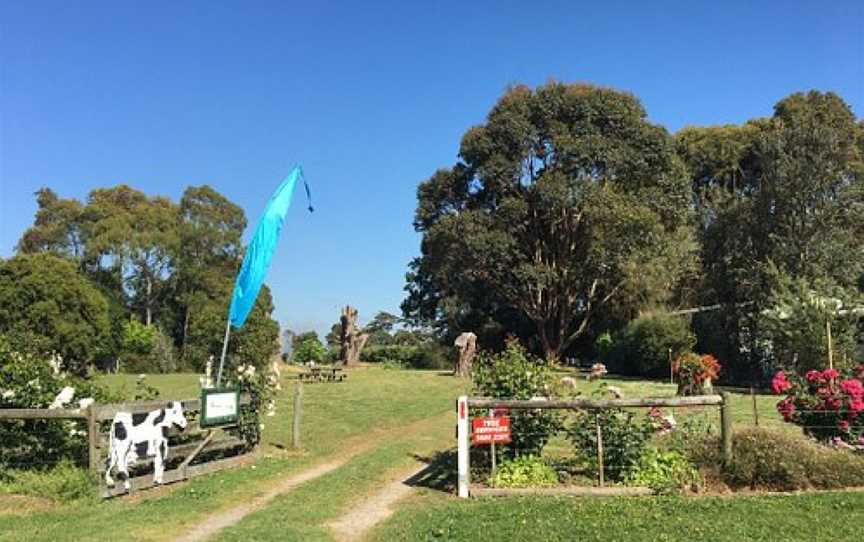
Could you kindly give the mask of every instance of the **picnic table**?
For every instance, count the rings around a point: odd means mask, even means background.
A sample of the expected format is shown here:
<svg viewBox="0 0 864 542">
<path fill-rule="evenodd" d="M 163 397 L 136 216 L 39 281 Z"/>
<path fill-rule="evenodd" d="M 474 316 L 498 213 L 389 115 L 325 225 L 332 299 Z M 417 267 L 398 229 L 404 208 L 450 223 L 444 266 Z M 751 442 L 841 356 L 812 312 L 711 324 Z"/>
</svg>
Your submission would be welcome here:
<svg viewBox="0 0 864 542">
<path fill-rule="evenodd" d="M 317 382 L 340 382 L 347 378 L 347 374 L 339 367 L 310 367 L 307 371 L 300 373 L 298 377 L 302 382 L 308 382 L 312 383 Z"/>
</svg>

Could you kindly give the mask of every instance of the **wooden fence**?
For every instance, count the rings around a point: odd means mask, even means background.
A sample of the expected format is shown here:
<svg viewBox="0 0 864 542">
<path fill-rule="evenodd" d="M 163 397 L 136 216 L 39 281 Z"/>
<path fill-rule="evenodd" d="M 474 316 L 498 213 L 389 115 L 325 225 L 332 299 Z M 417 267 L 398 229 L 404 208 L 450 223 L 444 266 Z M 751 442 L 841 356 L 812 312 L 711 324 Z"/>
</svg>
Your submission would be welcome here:
<svg viewBox="0 0 864 542">
<path fill-rule="evenodd" d="M 243 439 L 229 433 L 236 425 L 221 426 L 217 428 L 201 428 L 199 424 L 200 403 L 198 399 L 181 400 L 188 427 L 182 431 L 172 428 L 169 433 L 168 463 L 165 470 L 163 483 L 167 484 L 230 467 L 242 462 L 251 451 Z M 112 497 L 126 492 L 121 481 L 111 488 L 104 485 L 104 472 L 109 449 L 110 422 L 117 413 L 145 414 L 165 407 L 167 400 L 158 400 L 111 404 L 93 404 L 85 409 L 0 409 L 0 422 L 7 420 L 74 420 L 85 421 L 87 428 L 89 469 L 98 475 L 104 497 Z M 136 462 L 130 470 L 131 492 L 153 486 L 152 460 Z M 249 398 L 245 396 L 240 400 L 241 405 L 248 404 Z"/>
<path fill-rule="evenodd" d="M 470 469 L 471 409 L 531 409 L 599 410 L 613 408 L 670 408 L 712 406 L 719 407 L 720 416 L 722 456 L 724 464 L 729 464 L 732 458 L 732 422 L 731 405 L 729 393 L 724 391 L 717 395 L 710 395 L 683 397 L 652 398 L 592 399 L 581 398 L 569 400 L 513 400 L 460 396 L 457 401 L 457 436 L 458 496 L 466 499 L 469 495 L 485 495 L 489 496 L 519 494 L 529 490 L 494 489 L 470 490 Z M 565 493 L 582 495 L 643 494 L 649 491 L 645 488 L 634 488 L 602 487 L 602 437 L 598 424 L 598 442 L 601 470 L 600 480 L 601 488 L 555 488 L 547 493 Z"/>
</svg>

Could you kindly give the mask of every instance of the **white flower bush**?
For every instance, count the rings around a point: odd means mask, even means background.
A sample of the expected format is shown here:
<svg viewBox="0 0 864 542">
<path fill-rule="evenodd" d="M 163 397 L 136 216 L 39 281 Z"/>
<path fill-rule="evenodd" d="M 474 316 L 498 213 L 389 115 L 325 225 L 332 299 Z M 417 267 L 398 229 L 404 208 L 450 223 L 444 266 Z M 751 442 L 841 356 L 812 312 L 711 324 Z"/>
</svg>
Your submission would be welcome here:
<svg viewBox="0 0 864 542">
<path fill-rule="evenodd" d="M 0 335 L 0 408 L 15 409 L 19 408 L 80 409 L 87 408 L 96 401 L 109 402 L 108 393 L 92 382 L 61 372 L 62 360 L 58 355 L 41 355 L 30 352 L 22 352 L 12 346 L 6 335 Z M 62 459 L 81 460 L 86 457 L 86 433 L 83 421 L 47 420 L 17 420 L 0 424 L 0 468 L 22 466 L 33 463 L 48 466 Z"/>
</svg>

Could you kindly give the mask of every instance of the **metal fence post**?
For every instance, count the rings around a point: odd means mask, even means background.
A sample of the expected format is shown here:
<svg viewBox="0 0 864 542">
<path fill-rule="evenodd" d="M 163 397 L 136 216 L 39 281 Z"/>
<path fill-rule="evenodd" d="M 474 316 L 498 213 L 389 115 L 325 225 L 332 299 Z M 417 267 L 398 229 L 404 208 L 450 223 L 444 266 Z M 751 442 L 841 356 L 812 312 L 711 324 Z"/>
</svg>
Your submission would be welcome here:
<svg viewBox="0 0 864 542">
<path fill-rule="evenodd" d="M 457 404 L 457 438 L 458 486 L 458 496 L 466 499 L 469 495 L 470 472 L 469 459 L 469 451 L 468 400 L 467 396 L 463 395 L 458 397 Z"/>
</svg>

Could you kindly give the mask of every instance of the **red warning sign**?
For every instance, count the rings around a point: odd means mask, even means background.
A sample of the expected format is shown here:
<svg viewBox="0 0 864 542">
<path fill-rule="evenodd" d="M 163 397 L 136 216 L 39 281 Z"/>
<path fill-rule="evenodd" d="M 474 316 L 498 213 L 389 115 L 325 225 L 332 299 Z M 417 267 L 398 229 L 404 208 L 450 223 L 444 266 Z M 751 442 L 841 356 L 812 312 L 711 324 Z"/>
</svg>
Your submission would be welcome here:
<svg viewBox="0 0 864 542">
<path fill-rule="evenodd" d="M 472 443 L 475 445 L 492 444 L 501 444 L 511 442 L 511 438 L 510 417 L 476 417 L 472 419 Z"/>
</svg>

